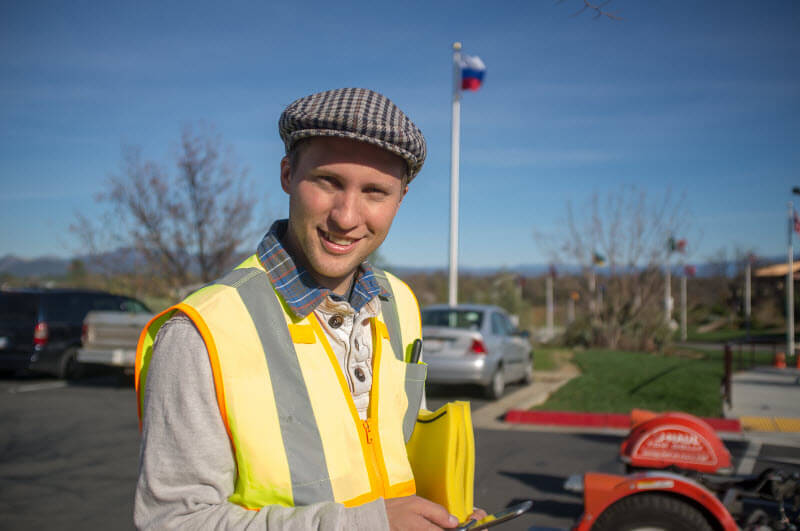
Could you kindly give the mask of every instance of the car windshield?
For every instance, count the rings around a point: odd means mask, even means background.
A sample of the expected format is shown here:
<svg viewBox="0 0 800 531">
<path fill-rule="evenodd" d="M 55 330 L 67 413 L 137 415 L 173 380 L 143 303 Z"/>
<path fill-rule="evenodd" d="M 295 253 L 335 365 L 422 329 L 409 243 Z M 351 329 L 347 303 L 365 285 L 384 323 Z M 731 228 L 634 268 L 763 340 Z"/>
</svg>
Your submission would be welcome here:
<svg viewBox="0 0 800 531">
<path fill-rule="evenodd" d="M 481 328 L 483 317 L 483 313 L 475 310 L 459 310 L 443 309 L 441 310 L 423 310 L 422 315 L 422 323 L 426 326 L 439 326 L 464 329 L 477 330 Z"/>
<path fill-rule="evenodd" d="M 133 299 L 125 299 L 121 302 L 120 307 L 122 311 L 136 313 L 150 313 L 150 311 L 144 304 L 137 300 Z"/>
</svg>

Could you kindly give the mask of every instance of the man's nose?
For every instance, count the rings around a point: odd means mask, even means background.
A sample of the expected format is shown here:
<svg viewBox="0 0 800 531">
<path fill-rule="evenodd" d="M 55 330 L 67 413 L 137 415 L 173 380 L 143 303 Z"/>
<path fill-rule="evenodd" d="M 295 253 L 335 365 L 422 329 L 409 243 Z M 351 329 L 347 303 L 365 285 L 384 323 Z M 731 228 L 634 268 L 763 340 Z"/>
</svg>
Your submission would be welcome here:
<svg viewBox="0 0 800 531">
<path fill-rule="evenodd" d="M 344 191 L 338 195 L 330 214 L 331 220 L 335 223 L 338 229 L 345 231 L 355 228 L 361 223 L 361 216 L 359 204 L 359 199 L 356 193 Z"/>
</svg>

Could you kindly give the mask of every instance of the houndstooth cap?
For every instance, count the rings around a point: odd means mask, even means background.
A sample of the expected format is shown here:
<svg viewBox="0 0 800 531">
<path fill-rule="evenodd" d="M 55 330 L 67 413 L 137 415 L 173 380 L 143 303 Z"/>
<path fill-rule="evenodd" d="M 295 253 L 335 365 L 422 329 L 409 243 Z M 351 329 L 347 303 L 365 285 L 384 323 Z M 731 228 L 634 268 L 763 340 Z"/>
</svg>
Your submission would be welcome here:
<svg viewBox="0 0 800 531">
<path fill-rule="evenodd" d="M 377 92 L 360 88 L 340 88 L 310 95 L 299 99 L 290 104 L 281 115 L 279 121 L 279 131 L 287 153 L 298 140 L 316 136 L 327 136 L 349 138 L 369 143 L 387 150 L 403 158 L 407 162 L 409 182 L 420 172 L 426 156 L 426 141 L 421 131 L 392 101 Z"/>
</svg>

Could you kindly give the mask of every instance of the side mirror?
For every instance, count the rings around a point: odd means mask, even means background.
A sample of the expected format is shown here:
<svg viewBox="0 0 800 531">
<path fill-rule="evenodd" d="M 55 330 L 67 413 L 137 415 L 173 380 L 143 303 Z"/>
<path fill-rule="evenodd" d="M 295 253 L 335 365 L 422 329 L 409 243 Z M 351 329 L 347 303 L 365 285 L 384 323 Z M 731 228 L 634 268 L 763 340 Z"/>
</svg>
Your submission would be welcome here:
<svg viewBox="0 0 800 531">
<path fill-rule="evenodd" d="M 530 332 L 527 330 L 522 330 L 518 329 L 514 331 L 514 335 L 516 335 L 523 338 L 528 339 L 530 338 Z"/>
</svg>

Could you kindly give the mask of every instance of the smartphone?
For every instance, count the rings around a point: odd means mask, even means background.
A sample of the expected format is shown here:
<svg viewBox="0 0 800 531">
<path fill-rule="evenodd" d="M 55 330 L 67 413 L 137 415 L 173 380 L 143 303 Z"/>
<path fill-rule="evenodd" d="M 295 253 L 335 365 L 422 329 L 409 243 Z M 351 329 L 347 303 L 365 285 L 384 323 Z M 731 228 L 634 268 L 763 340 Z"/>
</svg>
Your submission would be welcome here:
<svg viewBox="0 0 800 531">
<path fill-rule="evenodd" d="M 488 515 L 484 518 L 478 521 L 472 520 L 452 530 L 453 531 L 477 531 L 487 529 L 517 517 L 530 510 L 533 504 L 533 500 L 527 500 L 517 504 Z"/>
</svg>

